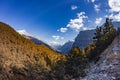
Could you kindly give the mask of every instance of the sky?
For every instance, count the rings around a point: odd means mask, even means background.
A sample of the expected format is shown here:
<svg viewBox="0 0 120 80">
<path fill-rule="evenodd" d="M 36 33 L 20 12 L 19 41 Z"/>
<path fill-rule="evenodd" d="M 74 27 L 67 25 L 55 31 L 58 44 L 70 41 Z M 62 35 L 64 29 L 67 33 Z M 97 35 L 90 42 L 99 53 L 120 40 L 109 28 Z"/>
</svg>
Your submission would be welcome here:
<svg viewBox="0 0 120 80">
<path fill-rule="evenodd" d="M 99 26 L 101 25 L 105 22 L 105 18 L 108 17 L 112 18 L 115 21 L 120 21 L 120 0 L 0 0 L 0 21 L 1 21 L 8 24 L 14 28 L 16 30 L 24 30 L 36 37 L 50 44 L 62 44 L 69 40 L 74 40 L 77 35 L 80 32 L 78 31 L 85 30 L 93 29 L 97 26 Z"/>
</svg>

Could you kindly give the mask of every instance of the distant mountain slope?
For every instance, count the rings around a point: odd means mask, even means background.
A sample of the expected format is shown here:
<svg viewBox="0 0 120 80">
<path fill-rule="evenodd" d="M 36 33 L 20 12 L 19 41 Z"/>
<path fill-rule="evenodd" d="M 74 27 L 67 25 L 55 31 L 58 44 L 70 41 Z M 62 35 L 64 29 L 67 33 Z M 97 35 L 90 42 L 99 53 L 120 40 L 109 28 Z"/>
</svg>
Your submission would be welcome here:
<svg viewBox="0 0 120 80">
<path fill-rule="evenodd" d="M 119 28 L 120 26 L 120 22 L 115 22 L 114 20 L 113 24 L 115 28 Z"/>
<path fill-rule="evenodd" d="M 4 23 L 0 22 L 0 55 L 0 72 L 1 70 L 0 76 L 0 80 L 32 80 L 30 79 L 39 80 L 46 80 L 43 78 L 47 78 L 43 76 L 45 76 L 45 73 L 47 77 L 47 71 L 50 71 L 51 69 L 51 65 L 55 63 L 56 62 L 61 59 L 65 59 L 66 58 L 62 55 L 50 49 L 44 45 L 37 45 L 31 41 L 25 38 L 19 34 L 13 29 L 8 25 Z"/>
<path fill-rule="evenodd" d="M 96 30 L 88 30 L 84 31 L 80 31 L 76 38 L 75 37 L 75 42 L 74 40 L 73 46 L 77 46 L 81 49 L 86 47 L 86 46 L 92 42 L 93 42 L 93 38 L 95 31 Z"/>
<path fill-rule="evenodd" d="M 75 45 L 79 47 L 80 49 L 84 48 L 93 41 L 94 34 L 95 30 L 87 30 L 85 31 L 80 31 L 76 38 L 75 39 L 75 43 L 74 41 L 73 46 L 75 46 Z M 116 28 L 120 27 L 120 22 L 118 22 L 114 21 L 113 24 L 115 28 Z M 103 26 L 103 25 L 102 24 L 102 26 Z"/>
<path fill-rule="evenodd" d="M 41 40 L 33 36 L 26 31 L 24 30 L 18 30 L 16 31 L 24 37 L 30 40 L 36 44 L 41 45 L 42 44 L 50 48 L 52 48 L 50 46 Z"/>
<path fill-rule="evenodd" d="M 59 48 L 58 48 L 61 53 L 66 54 L 70 51 L 74 42 L 75 41 L 69 41 L 67 42 L 62 46 Z"/>
</svg>

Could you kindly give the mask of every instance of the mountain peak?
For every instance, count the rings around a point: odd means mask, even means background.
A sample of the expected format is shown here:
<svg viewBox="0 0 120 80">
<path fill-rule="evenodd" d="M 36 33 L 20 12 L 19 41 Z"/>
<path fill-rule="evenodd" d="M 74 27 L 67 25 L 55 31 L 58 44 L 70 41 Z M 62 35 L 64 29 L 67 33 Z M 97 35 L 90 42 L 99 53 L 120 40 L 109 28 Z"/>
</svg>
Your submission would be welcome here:
<svg viewBox="0 0 120 80">
<path fill-rule="evenodd" d="M 22 35 L 33 36 L 25 30 L 24 29 L 22 30 L 17 30 L 18 33 Z"/>
</svg>

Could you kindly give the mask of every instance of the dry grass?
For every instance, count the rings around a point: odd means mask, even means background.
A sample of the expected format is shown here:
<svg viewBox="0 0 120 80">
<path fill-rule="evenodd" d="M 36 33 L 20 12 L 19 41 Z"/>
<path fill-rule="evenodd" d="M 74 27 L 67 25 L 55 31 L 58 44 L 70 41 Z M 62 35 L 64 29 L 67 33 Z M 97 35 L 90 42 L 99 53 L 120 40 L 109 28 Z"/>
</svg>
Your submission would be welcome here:
<svg viewBox="0 0 120 80">
<path fill-rule="evenodd" d="M 24 68 L 22 69 L 29 67 L 29 65 L 32 66 L 37 65 L 42 67 L 37 67 L 41 69 L 43 67 L 47 69 L 48 70 L 50 70 L 51 66 L 51 64 L 52 64 L 58 61 L 59 60 L 64 60 L 65 58 L 65 56 L 54 51 L 50 49 L 44 45 L 37 45 L 32 42 L 29 40 L 23 37 L 19 34 L 13 29 L 8 25 L 0 22 L 0 67 L 2 68 L 3 72 L 3 73 L 7 73 L 10 77 L 10 75 L 13 76 L 11 72 L 10 72 L 13 68 L 13 71 L 15 66 L 16 69 L 14 70 L 19 69 L 20 69 Z"/>
</svg>

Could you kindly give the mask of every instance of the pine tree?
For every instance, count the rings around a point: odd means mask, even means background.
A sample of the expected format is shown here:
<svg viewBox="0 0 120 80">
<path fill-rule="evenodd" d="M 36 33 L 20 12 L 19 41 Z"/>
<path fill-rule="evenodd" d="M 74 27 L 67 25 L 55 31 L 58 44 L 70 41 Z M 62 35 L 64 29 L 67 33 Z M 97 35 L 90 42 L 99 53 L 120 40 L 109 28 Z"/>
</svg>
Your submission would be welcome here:
<svg viewBox="0 0 120 80">
<path fill-rule="evenodd" d="M 90 59 L 93 58 L 97 60 L 99 59 L 99 55 L 109 46 L 107 45 L 110 45 L 115 37 L 116 37 L 117 33 L 115 28 L 114 27 L 112 23 L 112 19 L 106 18 L 106 23 L 105 21 L 104 27 L 97 27 L 96 30 L 95 36 L 92 38 L 95 40 L 94 44 L 95 42 L 95 46 L 94 51 L 93 49 L 91 54 L 90 52 Z"/>
<path fill-rule="evenodd" d="M 109 33 L 112 27 L 113 29 L 112 20 L 112 19 L 106 18 L 106 21 L 103 29 L 103 33 L 106 34 L 108 31 Z"/>
<path fill-rule="evenodd" d="M 97 31 L 93 34 L 96 35 L 92 38 L 96 41 L 97 39 L 99 41 L 102 36 L 102 27 L 98 27 L 97 25 L 96 30 Z"/>
<path fill-rule="evenodd" d="M 70 77 L 69 80 L 71 78 L 75 78 L 80 76 L 84 76 L 85 72 L 84 74 L 84 68 L 85 70 L 87 60 L 85 56 L 83 56 L 82 51 L 80 51 L 79 47 L 75 46 L 76 47 L 73 47 L 71 51 L 69 53 L 67 57 L 66 66 L 65 71 L 66 69 L 66 75 Z"/>
</svg>

